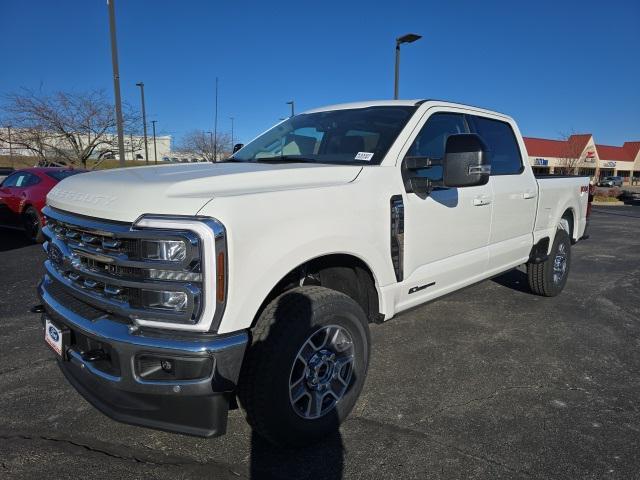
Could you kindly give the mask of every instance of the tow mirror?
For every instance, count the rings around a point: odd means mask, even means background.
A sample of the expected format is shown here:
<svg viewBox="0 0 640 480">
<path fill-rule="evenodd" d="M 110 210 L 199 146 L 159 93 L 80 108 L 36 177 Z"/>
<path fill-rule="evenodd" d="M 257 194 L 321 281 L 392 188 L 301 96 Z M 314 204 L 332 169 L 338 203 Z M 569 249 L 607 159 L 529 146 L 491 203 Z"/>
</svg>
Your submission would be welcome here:
<svg viewBox="0 0 640 480">
<path fill-rule="evenodd" d="M 231 153 L 235 153 L 242 148 L 243 148 L 244 144 L 240 143 L 236 144 L 235 144 L 233 148 L 233 152 Z"/>
<path fill-rule="evenodd" d="M 486 145 L 480 136 L 476 134 L 456 134 L 448 137 L 446 142 L 445 153 L 443 160 L 443 184 L 448 187 L 463 187 L 483 185 L 488 182 L 491 171 L 491 164 L 490 153 Z"/>
</svg>

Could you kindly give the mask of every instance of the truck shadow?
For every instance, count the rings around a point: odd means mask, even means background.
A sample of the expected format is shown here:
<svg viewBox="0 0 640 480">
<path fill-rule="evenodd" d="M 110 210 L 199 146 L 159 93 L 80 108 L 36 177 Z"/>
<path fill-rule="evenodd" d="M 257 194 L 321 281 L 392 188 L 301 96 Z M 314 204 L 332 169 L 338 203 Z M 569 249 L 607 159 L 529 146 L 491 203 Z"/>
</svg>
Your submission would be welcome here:
<svg viewBox="0 0 640 480">
<path fill-rule="evenodd" d="M 250 479 L 298 479 L 303 478 L 326 479 L 342 479 L 344 450 L 339 427 L 340 423 L 336 407 L 325 414 L 323 421 L 332 433 L 318 442 L 298 448 L 282 448 L 274 446 L 253 430 L 251 436 Z M 269 334 L 286 335 L 291 322 L 306 324 L 306 332 L 310 335 L 319 325 L 312 326 L 313 307 L 309 298 L 296 292 L 292 292 L 285 296 L 296 296 L 295 318 L 291 318 L 292 313 L 291 304 L 278 304 L 274 313 L 276 321 L 270 328 Z M 273 379 L 271 387 L 280 389 L 284 401 L 288 402 L 288 385 Z M 290 413 L 281 416 L 281 428 L 287 428 L 289 414 L 297 420 L 296 414 L 291 408 Z M 254 343 L 252 348 L 261 349 L 269 339 Z M 289 352 L 293 359 L 297 352 Z M 355 380 L 355 373 L 351 385 Z M 283 325 L 287 330 L 283 330 Z"/>
<path fill-rule="evenodd" d="M 340 434 L 338 430 L 335 433 L 319 443 L 300 449 L 283 449 L 275 447 L 254 432 L 252 433 L 251 444 L 250 478 L 254 480 L 259 479 L 295 479 L 308 478 L 334 480 L 342 479 L 343 473 L 343 442 Z"/>
<path fill-rule="evenodd" d="M 511 289 L 517 291 L 527 293 L 531 293 L 528 283 L 527 274 L 518 269 L 514 269 L 492 279 L 492 281 L 500 285 Z"/>
<path fill-rule="evenodd" d="M 21 231 L 8 228 L 0 226 L 0 252 L 8 251 L 21 248 L 27 247 L 33 245 L 33 243 L 26 239 L 25 234 Z"/>
</svg>

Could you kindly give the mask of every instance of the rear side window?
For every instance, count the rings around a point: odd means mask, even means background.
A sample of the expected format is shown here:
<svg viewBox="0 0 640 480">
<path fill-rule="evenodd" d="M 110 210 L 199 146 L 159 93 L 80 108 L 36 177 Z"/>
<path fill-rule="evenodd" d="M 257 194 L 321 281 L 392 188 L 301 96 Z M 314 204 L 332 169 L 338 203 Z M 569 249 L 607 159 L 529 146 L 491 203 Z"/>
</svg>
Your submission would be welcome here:
<svg viewBox="0 0 640 480">
<path fill-rule="evenodd" d="M 491 152 L 491 175 L 511 175 L 523 173 L 523 165 L 520 150 L 517 143 L 515 135 L 511 127 L 508 123 L 492 119 L 470 115 L 471 127 L 485 142 Z"/>
</svg>

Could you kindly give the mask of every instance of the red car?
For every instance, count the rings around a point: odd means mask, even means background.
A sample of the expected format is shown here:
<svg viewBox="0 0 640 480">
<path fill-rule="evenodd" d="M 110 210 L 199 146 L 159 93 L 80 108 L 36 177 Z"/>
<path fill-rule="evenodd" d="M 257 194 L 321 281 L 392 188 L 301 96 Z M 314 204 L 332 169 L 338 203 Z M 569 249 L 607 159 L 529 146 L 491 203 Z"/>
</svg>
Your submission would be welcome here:
<svg viewBox="0 0 640 480">
<path fill-rule="evenodd" d="M 86 170 L 80 170 L 64 168 L 29 168 L 14 172 L 5 178 L 0 185 L 0 225 L 5 225 L 24 228 L 27 237 L 34 242 L 43 242 L 42 227 L 42 216 L 41 209 L 45 206 L 47 193 L 60 181 L 69 176 L 84 172 Z"/>
</svg>

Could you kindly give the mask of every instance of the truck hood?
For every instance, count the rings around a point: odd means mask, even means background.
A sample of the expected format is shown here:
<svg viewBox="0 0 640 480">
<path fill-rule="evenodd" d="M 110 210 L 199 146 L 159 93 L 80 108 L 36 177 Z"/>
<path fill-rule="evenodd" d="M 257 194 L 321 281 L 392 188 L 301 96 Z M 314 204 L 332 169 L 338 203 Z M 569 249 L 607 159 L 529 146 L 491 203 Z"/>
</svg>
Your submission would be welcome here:
<svg viewBox="0 0 640 480">
<path fill-rule="evenodd" d="M 256 163 L 224 162 L 220 163 L 166 165 L 149 167 L 137 167 L 99 171 L 80 174 L 69 177 L 57 184 L 48 194 L 47 203 L 54 208 L 88 216 L 119 221 L 134 222 L 141 214 L 154 213 L 161 214 L 194 215 L 210 200 L 215 197 L 305 188 L 322 187 L 349 183 L 357 177 L 363 167 L 304 163 L 282 163 L 276 164 Z"/>
</svg>

